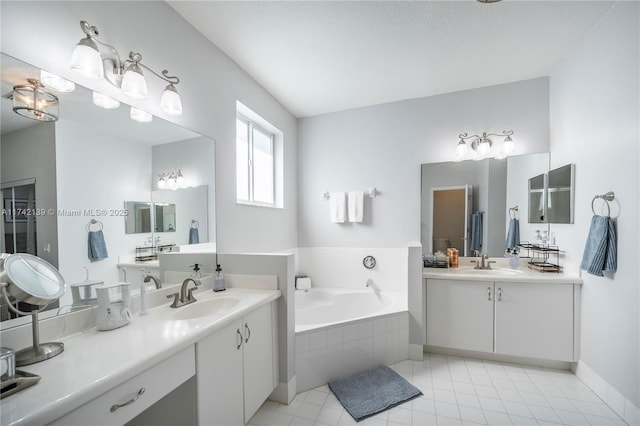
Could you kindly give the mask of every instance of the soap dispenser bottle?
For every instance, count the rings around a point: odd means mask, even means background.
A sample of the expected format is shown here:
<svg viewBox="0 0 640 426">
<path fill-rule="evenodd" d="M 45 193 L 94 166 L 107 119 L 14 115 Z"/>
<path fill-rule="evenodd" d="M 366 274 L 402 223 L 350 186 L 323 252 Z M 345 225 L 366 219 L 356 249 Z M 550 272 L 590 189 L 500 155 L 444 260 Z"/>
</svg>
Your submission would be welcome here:
<svg viewBox="0 0 640 426">
<path fill-rule="evenodd" d="M 217 292 L 226 290 L 224 276 L 220 264 L 217 264 L 217 269 L 216 267 L 213 289 L 214 292 Z"/>
</svg>

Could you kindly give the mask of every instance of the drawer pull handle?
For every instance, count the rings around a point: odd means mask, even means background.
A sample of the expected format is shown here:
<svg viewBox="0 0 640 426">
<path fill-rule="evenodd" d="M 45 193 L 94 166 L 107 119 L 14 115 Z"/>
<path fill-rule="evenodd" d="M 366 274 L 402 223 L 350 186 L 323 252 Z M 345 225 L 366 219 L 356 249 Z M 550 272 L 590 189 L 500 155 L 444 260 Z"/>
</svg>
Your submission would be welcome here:
<svg viewBox="0 0 640 426">
<path fill-rule="evenodd" d="M 241 332 L 240 329 L 237 329 L 237 334 L 239 337 L 239 343 L 238 343 L 236 348 L 238 351 L 241 347 L 243 342 L 243 337 Z"/>
<path fill-rule="evenodd" d="M 251 336 L 251 331 L 247 323 L 245 323 L 245 328 L 247 331 L 247 337 L 246 337 L 244 342 L 247 344 Z"/>
<path fill-rule="evenodd" d="M 138 400 L 141 395 L 145 393 L 145 388 L 143 387 L 139 389 L 139 390 L 131 399 L 121 404 L 115 404 L 111 406 L 110 411 L 112 413 L 116 411 L 120 408 L 131 404 Z"/>
<path fill-rule="evenodd" d="M 491 301 L 491 287 L 487 287 L 488 295 L 488 299 L 486 300 Z"/>
</svg>

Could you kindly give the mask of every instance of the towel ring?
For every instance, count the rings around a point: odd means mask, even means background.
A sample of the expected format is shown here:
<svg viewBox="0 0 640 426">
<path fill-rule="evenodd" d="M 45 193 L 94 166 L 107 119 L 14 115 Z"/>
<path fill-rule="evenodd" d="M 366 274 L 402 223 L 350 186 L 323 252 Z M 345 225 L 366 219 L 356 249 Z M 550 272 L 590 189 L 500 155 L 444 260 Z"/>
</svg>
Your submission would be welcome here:
<svg viewBox="0 0 640 426">
<path fill-rule="evenodd" d="M 604 194 L 594 196 L 592 200 L 591 208 L 594 215 L 598 215 L 595 211 L 594 204 L 597 199 L 603 199 L 605 202 L 607 209 L 607 217 L 610 217 L 610 207 L 609 202 L 614 200 L 615 199 L 615 195 L 613 191 L 611 191 Z"/>
<path fill-rule="evenodd" d="M 190 224 L 190 228 L 194 229 L 198 229 L 199 227 L 199 222 L 195 220 L 192 220 Z"/>
<path fill-rule="evenodd" d="M 86 228 L 88 232 L 92 232 L 92 225 L 98 225 L 99 227 L 96 231 L 102 231 L 103 229 L 103 223 L 94 219 L 93 219 L 87 224 Z"/>
</svg>

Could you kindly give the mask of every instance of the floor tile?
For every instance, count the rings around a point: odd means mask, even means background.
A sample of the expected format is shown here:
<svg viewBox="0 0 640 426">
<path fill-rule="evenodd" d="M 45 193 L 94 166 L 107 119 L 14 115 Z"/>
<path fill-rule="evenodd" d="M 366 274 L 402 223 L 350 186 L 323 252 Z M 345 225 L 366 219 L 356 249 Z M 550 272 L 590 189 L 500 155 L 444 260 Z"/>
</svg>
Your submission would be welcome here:
<svg viewBox="0 0 640 426">
<path fill-rule="evenodd" d="M 626 426 L 625 422 L 578 378 L 569 371 L 433 354 L 425 354 L 424 361 L 403 361 L 389 366 L 423 392 L 421 396 L 356 423 L 326 385 L 298 394 L 289 405 L 267 401 L 247 424 L 253 426 L 289 425 L 298 426 L 342 426 L 347 425 L 370 426 L 421 426 L 470 425 L 505 426 L 511 425 Z"/>
</svg>

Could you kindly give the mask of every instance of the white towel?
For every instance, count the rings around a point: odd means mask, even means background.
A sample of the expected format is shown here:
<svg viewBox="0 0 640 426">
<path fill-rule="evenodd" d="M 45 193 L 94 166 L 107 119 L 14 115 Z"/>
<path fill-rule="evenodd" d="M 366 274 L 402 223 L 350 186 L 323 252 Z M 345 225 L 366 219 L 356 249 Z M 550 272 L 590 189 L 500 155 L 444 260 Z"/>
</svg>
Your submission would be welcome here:
<svg viewBox="0 0 640 426">
<path fill-rule="evenodd" d="M 296 284 L 296 289 L 299 290 L 306 290 L 311 289 L 311 281 L 309 277 L 300 277 L 302 278 L 297 278 L 295 282 Z"/>
<path fill-rule="evenodd" d="M 330 194 L 329 203 L 330 201 L 330 217 L 331 223 L 344 223 L 346 219 L 346 192 L 334 192 Z"/>
<path fill-rule="evenodd" d="M 354 191 L 348 193 L 348 216 L 350 222 L 363 222 L 363 214 L 364 192 L 362 191 Z"/>
</svg>

